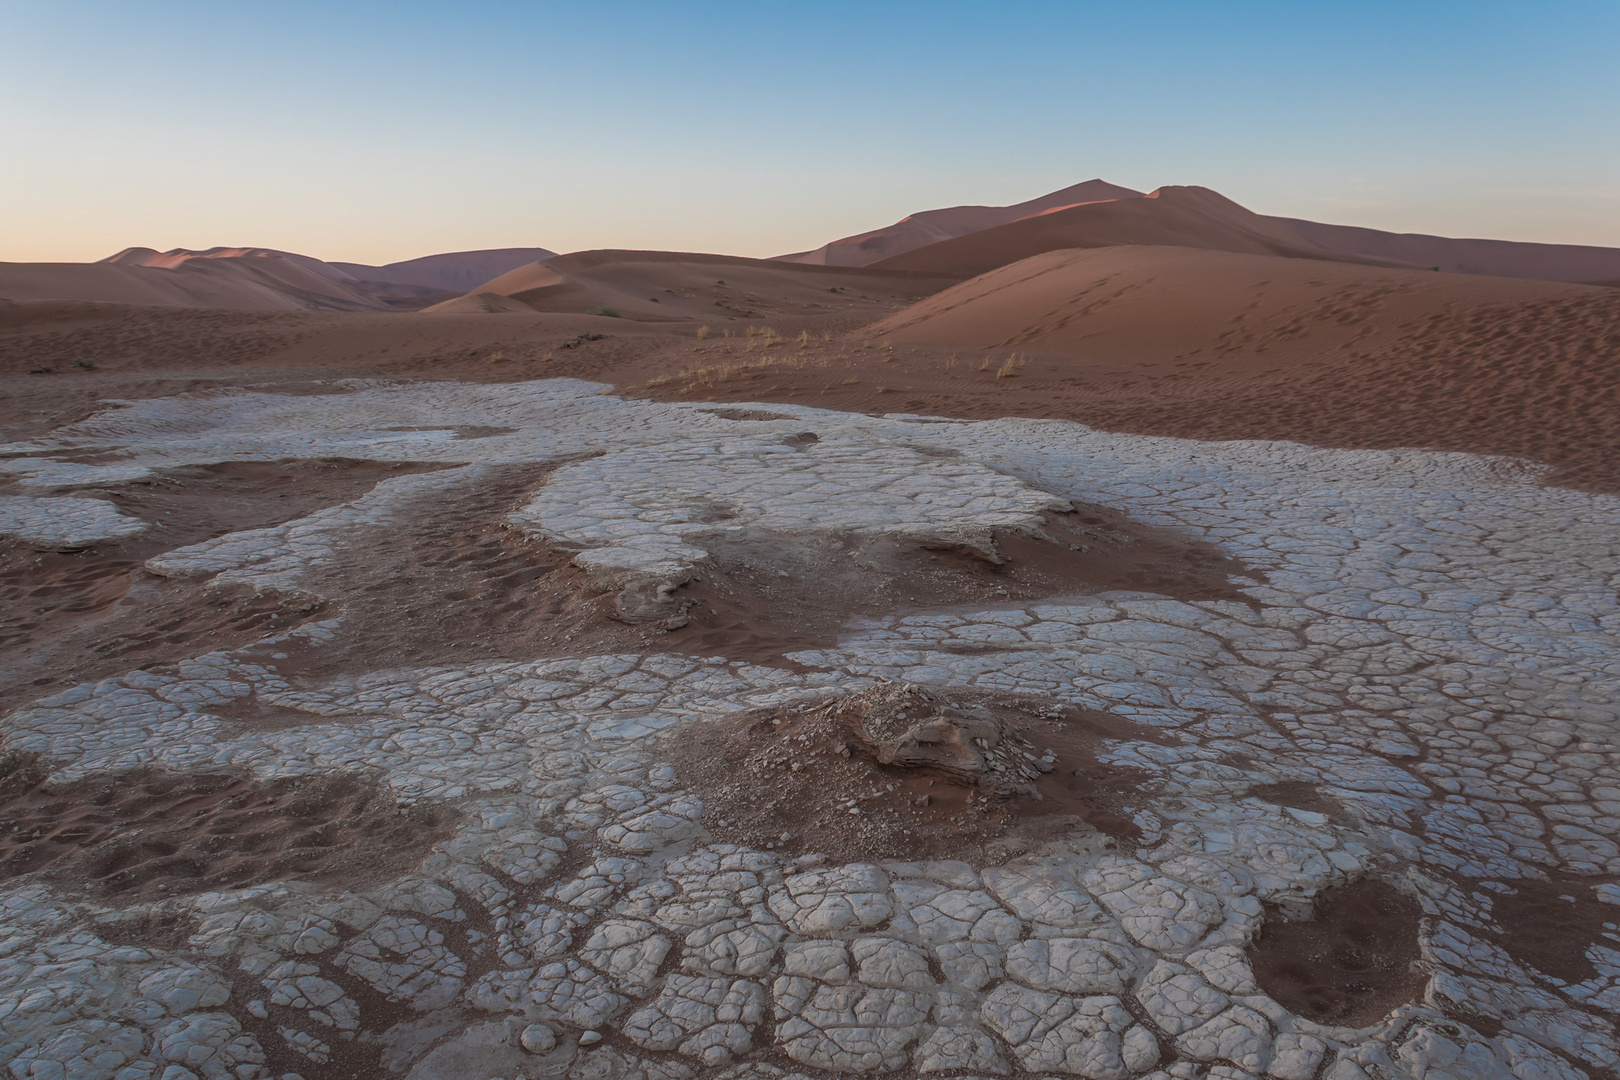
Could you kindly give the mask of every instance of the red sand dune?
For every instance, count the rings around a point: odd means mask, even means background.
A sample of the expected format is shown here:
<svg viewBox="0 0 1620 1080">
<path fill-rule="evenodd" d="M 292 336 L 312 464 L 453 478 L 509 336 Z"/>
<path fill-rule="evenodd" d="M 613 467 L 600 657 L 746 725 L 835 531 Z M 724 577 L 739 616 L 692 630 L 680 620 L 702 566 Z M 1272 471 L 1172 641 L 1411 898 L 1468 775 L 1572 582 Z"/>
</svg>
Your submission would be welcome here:
<svg viewBox="0 0 1620 1080">
<path fill-rule="evenodd" d="M 341 262 L 327 264 L 346 271 L 357 280 L 400 285 L 411 285 L 443 292 L 462 292 L 474 289 L 482 283 L 516 268 L 553 257 L 556 253 L 547 249 L 530 247 L 476 250 L 438 254 L 378 266 Z"/>
<path fill-rule="evenodd" d="M 0 263 L 0 298 L 19 300 L 67 300 L 262 311 L 321 310 L 410 310 L 465 291 L 493 276 L 554 254 L 539 247 L 449 253 L 380 266 L 327 262 L 307 256 L 267 248 L 219 247 L 203 250 L 175 249 L 165 252 L 135 246 L 95 263 Z"/>
<path fill-rule="evenodd" d="M 1121 247 L 1048 252 L 932 295 L 868 328 L 866 342 L 836 342 L 772 354 L 732 341 L 702 341 L 681 369 L 656 371 L 649 361 L 598 370 L 597 376 L 658 396 L 688 400 L 787 401 L 838 409 L 985 418 L 1016 416 L 1071 419 L 1103 429 L 1203 439 L 1279 439 L 1348 448 L 1418 447 L 1520 456 L 1554 466 L 1554 483 L 1620 492 L 1620 291 L 1601 287 L 1157 246 Z"/>
<path fill-rule="evenodd" d="M 997 269 L 936 294 L 871 327 L 891 340 L 958 348 L 1061 352 L 1084 357 L 1089 364 L 1200 359 L 1273 365 L 1284 357 L 1308 361 L 1371 353 L 1407 339 L 1431 317 L 1497 304 L 1607 295 L 1602 287 L 1411 270 L 1176 247 L 1144 245 L 1050 251 Z"/>
<path fill-rule="evenodd" d="M 958 206 L 915 213 L 890 226 L 837 240 L 815 250 L 778 257 L 780 261 L 833 266 L 862 266 L 943 240 L 964 235 L 1056 209 L 1086 203 L 1142 197 L 1141 192 L 1093 179 L 1028 201 L 1007 206 Z"/>
<path fill-rule="evenodd" d="M 953 279 L 924 273 L 805 265 L 739 257 L 678 252 L 595 250 L 568 254 L 520 267 L 484 283 L 470 294 L 509 297 L 535 311 L 585 313 L 609 309 L 626 319 L 650 322 L 685 320 L 711 321 L 784 315 L 822 314 L 868 309 L 876 302 L 887 304 L 899 296 L 909 300 L 951 284 Z M 464 297 L 425 309 L 430 313 L 473 310 Z"/>
<path fill-rule="evenodd" d="M 276 254 L 239 258 L 189 257 L 176 259 L 173 266 L 147 265 L 126 258 L 129 251 L 99 263 L 0 263 L 0 297 L 15 300 L 70 300 L 260 311 L 323 310 L 378 310 L 390 305 L 362 284 L 340 276 L 320 272 L 299 261 Z"/>
<path fill-rule="evenodd" d="M 1200 187 L 1163 187 L 1144 197 L 1063 208 L 936 243 L 872 263 L 875 268 L 923 271 L 970 277 L 1049 250 L 1127 245 L 1168 245 L 1234 252 L 1444 270 L 1559 281 L 1604 282 L 1620 279 L 1620 249 L 1407 235 L 1258 215 L 1209 189 Z"/>
</svg>

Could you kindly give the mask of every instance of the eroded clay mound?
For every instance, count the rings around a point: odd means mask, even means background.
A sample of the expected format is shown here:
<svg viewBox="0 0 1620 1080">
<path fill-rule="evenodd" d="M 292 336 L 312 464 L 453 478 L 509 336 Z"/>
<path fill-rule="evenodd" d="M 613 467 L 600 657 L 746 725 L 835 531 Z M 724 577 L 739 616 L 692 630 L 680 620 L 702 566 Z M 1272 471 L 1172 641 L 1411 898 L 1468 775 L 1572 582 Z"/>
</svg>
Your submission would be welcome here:
<svg viewBox="0 0 1620 1080">
<path fill-rule="evenodd" d="M 1011 725 L 986 707 L 952 702 L 939 694 L 913 684 L 884 683 L 827 706 L 833 717 L 844 723 L 880 764 L 909 769 L 933 769 L 966 785 L 996 795 L 1033 794 L 1033 782 L 1043 773 L 1051 771 L 1056 757 L 1052 750 L 1040 752 Z"/>
<path fill-rule="evenodd" d="M 58 885 L 124 901 L 150 900 L 294 879 L 349 887 L 389 879 L 417 864 L 435 843 L 449 835 L 455 815 L 422 805 L 401 813 L 392 795 L 373 780 L 341 774 L 259 781 L 238 773 L 191 774 L 148 770 L 57 785 L 49 783 L 46 771 L 27 759 L 12 757 L 0 765 L 9 771 L 0 783 L 0 880 L 41 871 Z"/>
<path fill-rule="evenodd" d="M 1128 808 L 1142 774 L 1100 763 L 1096 753 L 1102 742 L 1131 726 L 1114 717 L 1025 698 L 960 691 L 947 695 L 909 684 L 881 683 L 828 699 L 739 714 L 708 724 L 683 727 L 668 739 L 667 751 L 684 783 L 704 801 L 704 825 L 721 841 L 834 859 L 945 857 L 983 863 L 997 862 L 1056 836 L 1104 845 L 1137 835 Z"/>
</svg>

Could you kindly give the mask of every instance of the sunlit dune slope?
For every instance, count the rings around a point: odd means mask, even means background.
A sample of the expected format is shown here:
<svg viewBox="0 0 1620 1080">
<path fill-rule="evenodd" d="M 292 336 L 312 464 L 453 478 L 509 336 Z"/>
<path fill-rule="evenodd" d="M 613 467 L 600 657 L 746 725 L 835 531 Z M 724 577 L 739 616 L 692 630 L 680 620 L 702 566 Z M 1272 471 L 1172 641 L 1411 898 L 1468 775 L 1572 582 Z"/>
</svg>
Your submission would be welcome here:
<svg viewBox="0 0 1620 1080">
<path fill-rule="evenodd" d="M 1125 246 L 1051 251 L 997 269 L 932 296 L 874 327 L 894 340 L 950 347 L 1062 351 L 1095 363 L 1198 360 L 1269 365 L 1286 356 L 1308 361 L 1344 358 L 1386 349 L 1455 314 L 1480 307 L 1605 294 L 1594 286 L 1442 273 L 1163 246 Z"/>
</svg>

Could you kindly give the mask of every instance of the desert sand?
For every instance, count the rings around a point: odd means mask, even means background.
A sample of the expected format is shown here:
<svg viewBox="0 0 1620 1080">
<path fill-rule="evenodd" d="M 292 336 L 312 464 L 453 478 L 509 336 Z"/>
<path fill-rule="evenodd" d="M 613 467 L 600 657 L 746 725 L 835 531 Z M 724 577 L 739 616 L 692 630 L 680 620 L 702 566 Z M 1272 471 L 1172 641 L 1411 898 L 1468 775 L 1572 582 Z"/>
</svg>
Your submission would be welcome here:
<svg viewBox="0 0 1620 1080">
<path fill-rule="evenodd" d="M 1094 180 L 1021 205 L 930 211 L 785 261 L 637 250 L 463 252 L 371 268 L 256 248 L 125 252 L 101 264 L 0 267 L 0 937 L 0 1056 L 14 1075 L 156 1080 L 538 1080 L 827 1080 L 850 1076 L 1126 1080 L 1582 1079 L 1615 1074 L 1620 910 L 1620 629 L 1614 544 L 1620 525 L 1620 291 L 1597 284 L 1620 252 L 1379 234 L 1257 216 L 1200 188 L 1133 192 Z"/>
</svg>

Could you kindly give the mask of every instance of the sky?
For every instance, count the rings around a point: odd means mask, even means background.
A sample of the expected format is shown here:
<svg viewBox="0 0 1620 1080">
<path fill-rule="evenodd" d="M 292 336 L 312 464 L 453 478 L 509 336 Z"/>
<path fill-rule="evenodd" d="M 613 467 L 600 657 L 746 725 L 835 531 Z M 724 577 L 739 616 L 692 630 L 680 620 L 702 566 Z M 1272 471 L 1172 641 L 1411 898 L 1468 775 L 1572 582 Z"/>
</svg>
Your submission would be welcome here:
<svg viewBox="0 0 1620 1080">
<path fill-rule="evenodd" d="M 0 0 L 0 261 L 86 261 L 128 247 L 268 246 L 335 260 L 381 263 L 443 251 L 516 246 L 698 250 L 762 257 L 805 249 L 939 205 L 1015 203 L 1094 176 L 1147 191 L 1164 184 L 1205 184 L 1259 212 L 1400 231 L 1620 246 L 1620 2 L 1398 0 L 958 2 L 613 2 L 365 0 Z"/>
</svg>

